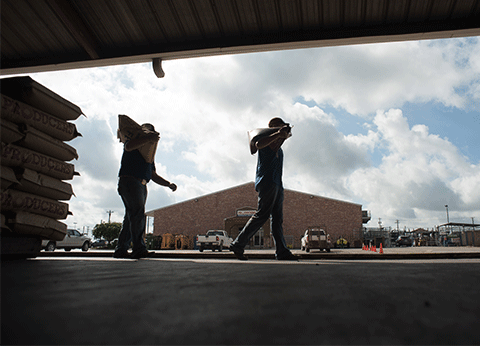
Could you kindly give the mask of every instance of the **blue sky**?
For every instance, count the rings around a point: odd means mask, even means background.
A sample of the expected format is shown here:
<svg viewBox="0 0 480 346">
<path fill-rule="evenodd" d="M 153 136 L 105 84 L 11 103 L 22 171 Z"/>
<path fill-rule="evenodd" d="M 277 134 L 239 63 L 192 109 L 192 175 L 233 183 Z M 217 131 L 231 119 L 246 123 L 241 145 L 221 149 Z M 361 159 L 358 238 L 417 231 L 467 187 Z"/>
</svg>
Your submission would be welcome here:
<svg viewBox="0 0 480 346">
<path fill-rule="evenodd" d="M 367 226 L 376 227 L 380 217 L 384 226 L 395 227 L 398 219 L 400 228 L 430 228 L 446 222 L 445 204 L 449 205 L 450 221 L 480 223 L 480 138 L 480 39 L 469 38 L 346 46 L 199 58 L 164 62 L 165 78 L 156 79 L 150 63 L 32 74 L 32 78 L 79 106 L 86 114 L 74 122 L 83 136 L 72 141 L 80 156 L 74 163 L 81 176 L 71 181 L 76 195 L 69 203 L 74 216 L 67 218 L 68 226 L 90 227 L 108 218 L 106 210 L 113 210 L 112 221 L 122 221 L 123 206 L 116 190 L 117 175 L 123 146 L 116 140 L 117 114 L 127 114 L 139 123 L 152 122 L 162 134 L 155 159 L 158 173 L 179 186 L 175 193 L 150 183 L 147 210 L 154 209 L 254 180 L 256 157 L 248 153 L 247 130 L 266 126 L 270 118 L 279 116 L 294 125 L 293 135 L 284 145 L 285 157 L 284 184 L 286 188 L 361 204 L 365 210 L 371 210 L 372 220 Z"/>
</svg>

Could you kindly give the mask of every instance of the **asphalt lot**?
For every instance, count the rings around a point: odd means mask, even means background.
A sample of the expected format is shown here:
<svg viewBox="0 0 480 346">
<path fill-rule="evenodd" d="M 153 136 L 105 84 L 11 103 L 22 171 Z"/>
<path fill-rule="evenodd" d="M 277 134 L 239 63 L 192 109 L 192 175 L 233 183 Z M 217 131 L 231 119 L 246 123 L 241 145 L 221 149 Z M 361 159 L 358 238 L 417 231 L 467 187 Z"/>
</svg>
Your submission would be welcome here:
<svg viewBox="0 0 480 346">
<path fill-rule="evenodd" d="M 379 259 L 432 259 L 455 258 L 480 258 L 480 247 L 395 247 L 383 249 L 383 255 L 378 248 L 376 252 L 363 250 L 358 248 L 333 249 L 328 253 L 324 251 L 316 250 L 312 250 L 308 253 L 299 249 L 292 250 L 293 253 L 300 256 L 302 260 L 331 259 L 340 260 Z M 197 250 L 155 250 L 154 258 L 166 258 L 219 259 L 234 259 L 235 257 L 232 252 L 225 250 L 222 252 L 207 250 L 200 252 Z M 84 252 L 78 249 L 67 252 L 58 249 L 53 252 L 40 251 L 39 257 L 111 257 L 114 250 L 94 249 Z M 275 259 L 274 249 L 247 249 L 245 253 L 251 259 Z"/>
<path fill-rule="evenodd" d="M 2 325 L 1 344 L 116 344 L 236 344 L 423 344 L 479 344 L 480 299 L 480 258 L 455 257 L 387 259 L 380 256 L 376 259 L 357 256 L 357 260 L 345 259 L 302 259 L 297 262 L 282 262 L 267 258 L 271 255 L 267 250 L 258 252 L 258 259 L 252 259 L 254 251 L 247 251 L 251 256 L 249 261 L 236 261 L 226 252 L 215 258 L 184 253 L 175 257 L 164 252 L 152 259 L 132 260 L 115 260 L 105 251 L 89 251 L 89 257 L 80 251 L 47 253 L 30 260 L 2 261 L 1 321 Z M 423 252 L 439 253 L 440 249 L 424 248 Z M 462 253 L 480 253 L 475 247 Z"/>
</svg>

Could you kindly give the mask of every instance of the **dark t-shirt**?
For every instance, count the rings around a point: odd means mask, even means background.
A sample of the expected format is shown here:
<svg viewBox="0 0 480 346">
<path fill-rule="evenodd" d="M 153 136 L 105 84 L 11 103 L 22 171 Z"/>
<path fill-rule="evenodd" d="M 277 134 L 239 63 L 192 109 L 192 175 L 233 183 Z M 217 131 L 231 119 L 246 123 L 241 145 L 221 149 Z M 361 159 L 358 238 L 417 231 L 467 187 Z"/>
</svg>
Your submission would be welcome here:
<svg viewBox="0 0 480 346">
<path fill-rule="evenodd" d="M 119 172 L 119 176 L 131 176 L 140 179 L 144 179 L 148 182 L 152 178 L 152 173 L 155 169 L 154 163 L 147 163 L 143 157 L 138 150 L 128 151 L 124 149 L 122 157 L 120 170 Z"/>
<path fill-rule="evenodd" d="M 258 151 L 257 167 L 256 172 L 255 187 L 258 192 L 258 186 L 263 185 L 275 184 L 282 187 L 283 154 L 281 147 L 276 153 L 268 146 Z"/>
</svg>

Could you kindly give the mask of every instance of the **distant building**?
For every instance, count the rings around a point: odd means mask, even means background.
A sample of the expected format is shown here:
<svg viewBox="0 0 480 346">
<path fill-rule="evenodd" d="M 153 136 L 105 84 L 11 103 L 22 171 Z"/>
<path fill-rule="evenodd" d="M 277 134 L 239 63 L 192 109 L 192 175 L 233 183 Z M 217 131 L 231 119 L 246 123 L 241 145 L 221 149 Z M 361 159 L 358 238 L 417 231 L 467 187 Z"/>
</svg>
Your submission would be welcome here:
<svg viewBox="0 0 480 346">
<path fill-rule="evenodd" d="M 218 229 L 225 230 L 233 239 L 237 236 L 256 209 L 258 195 L 254 188 L 255 183 L 251 182 L 234 187 L 147 212 L 148 216 L 154 217 L 154 235 L 162 235 L 167 234 L 188 236 L 193 238 L 198 234 L 205 234 L 207 230 Z M 299 248 L 301 238 L 307 228 L 312 227 L 324 228 L 334 242 L 341 237 L 345 238 L 352 246 L 361 247 L 363 236 L 362 222 L 366 222 L 366 213 L 362 211 L 362 205 L 285 189 L 284 210 L 284 234 L 288 245 L 293 248 Z M 270 224 L 268 221 L 251 241 L 250 248 L 274 248 L 274 242 L 270 232 Z"/>
</svg>

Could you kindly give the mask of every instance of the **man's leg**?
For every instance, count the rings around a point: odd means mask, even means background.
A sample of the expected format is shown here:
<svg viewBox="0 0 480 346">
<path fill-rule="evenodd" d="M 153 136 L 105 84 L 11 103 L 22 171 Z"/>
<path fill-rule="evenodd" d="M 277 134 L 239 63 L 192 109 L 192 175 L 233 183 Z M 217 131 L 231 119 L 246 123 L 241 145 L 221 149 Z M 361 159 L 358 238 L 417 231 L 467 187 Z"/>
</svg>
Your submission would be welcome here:
<svg viewBox="0 0 480 346">
<path fill-rule="evenodd" d="M 131 237 L 130 226 L 130 220 L 127 211 L 125 211 L 125 214 L 123 222 L 121 231 L 119 235 L 117 244 L 115 250 L 115 255 L 119 257 L 123 257 L 126 256 L 131 242 L 132 236 Z"/>
<path fill-rule="evenodd" d="M 276 257 L 280 258 L 291 255 L 291 251 L 287 248 L 284 237 L 283 232 L 283 208 L 284 192 L 283 188 L 280 188 L 277 194 L 276 199 L 274 202 L 271 214 L 272 216 L 271 227 L 272 231 L 272 235 L 274 239 L 276 248 Z"/>
<path fill-rule="evenodd" d="M 237 249 L 242 252 L 243 250 L 250 240 L 254 235 L 265 223 L 269 219 L 279 188 L 275 185 L 264 188 L 259 188 L 258 195 L 258 205 L 256 213 L 252 216 L 243 229 L 231 245 L 231 248 Z"/>
<path fill-rule="evenodd" d="M 146 250 L 146 246 L 144 241 L 145 225 L 146 227 L 145 206 L 147 191 L 146 186 L 141 184 L 139 181 L 133 178 L 121 178 L 119 184 L 119 192 L 125 205 L 126 213 L 117 249 L 128 249 L 131 240 L 133 243 L 133 249 L 132 254 L 141 252 Z M 129 232 L 127 232 L 126 226 L 129 226 Z"/>
<path fill-rule="evenodd" d="M 118 192 L 124 204 L 125 208 L 125 213 L 123 221 L 121 230 L 119 234 L 117 243 L 113 257 L 124 258 L 128 257 L 128 251 L 131 241 L 130 221 L 127 197 L 128 188 L 128 184 L 124 178 L 120 178 L 118 185 Z"/>
</svg>

